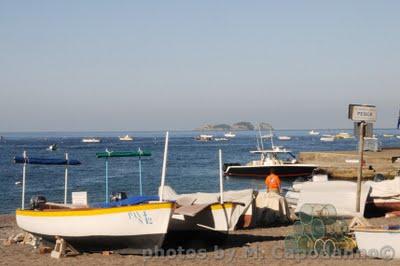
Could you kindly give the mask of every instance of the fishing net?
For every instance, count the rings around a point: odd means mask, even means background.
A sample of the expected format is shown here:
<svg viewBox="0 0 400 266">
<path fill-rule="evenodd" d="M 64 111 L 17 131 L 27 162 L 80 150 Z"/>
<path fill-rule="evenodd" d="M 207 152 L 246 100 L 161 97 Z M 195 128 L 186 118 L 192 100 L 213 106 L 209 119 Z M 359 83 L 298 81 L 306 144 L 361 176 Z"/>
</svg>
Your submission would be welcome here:
<svg viewBox="0 0 400 266">
<path fill-rule="evenodd" d="M 313 216 L 312 217 L 313 209 L 313 204 L 303 204 L 298 215 L 299 215 L 300 221 L 303 224 L 311 224 L 311 223 Z"/>
<path fill-rule="evenodd" d="M 307 235 L 308 234 L 303 234 L 298 238 L 297 243 L 298 251 L 301 253 L 310 253 L 314 248 L 314 242 L 311 236 Z"/>
<path fill-rule="evenodd" d="M 314 243 L 314 252 L 317 254 L 324 254 L 324 250 L 325 240 L 323 239 L 317 239 Z"/>
<path fill-rule="evenodd" d="M 284 240 L 285 251 L 288 253 L 297 253 L 298 251 L 298 240 L 300 235 L 296 234 L 291 234 L 287 236 L 286 236 Z"/>
<path fill-rule="evenodd" d="M 305 253 L 309 253 L 313 252 L 317 254 L 332 255 L 338 254 L 338 252 L 353 252 L 356 247 L 356 243 L 354 239 L 348 236 L 349 230 L 347 222 L 338 218 L 336 208 L 331 204 L 306 204 L 302 205 L 298 214 L 299 220 L 293 224 L 293 234 L 289 235 L 285 238 L 285 248 L 288 252 Z"/>
<path fill-rule="evenodd" d="M 302 235 L 304 232 L 304 226 L 300 221 L 296 221 L 293 225 L 293 229 L 295 234 Z"/>
<path fill-rule="evenodd" d="M 314 239 L 318 239 L 324 237 L 326 233 L 325 226 L 325 225 L 322 219 L 318 218 L 314 218 L 312 221 L 311 228 L 311 234 Z"/>
</svg>

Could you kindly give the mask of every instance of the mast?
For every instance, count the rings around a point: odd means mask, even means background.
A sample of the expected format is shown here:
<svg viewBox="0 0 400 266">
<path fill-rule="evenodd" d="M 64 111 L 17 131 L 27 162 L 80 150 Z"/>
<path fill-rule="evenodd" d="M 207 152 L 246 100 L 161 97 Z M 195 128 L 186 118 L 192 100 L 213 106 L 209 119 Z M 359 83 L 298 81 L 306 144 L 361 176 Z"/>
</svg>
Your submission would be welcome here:
<svg viewBox="0 0 400 266">
<path fill-rule="evenodd" d="M 400 107 L 399 109 L 399 114 L 398 118 L 397 129 L 400 129 Z"/>
<path fill-rule="evenodd" d="M 165 140 L 164 156 L 163 159 L 162 173 L 161 177 L 160 196 L 160 202 L 164 201 L 163 200 L 164 187 L 165 183 L 166 167 L 167 160 L 168 146 L 169 137 L 169 133 L 167 130 Z"/>
<path fill-rule="evenodd" d="M 224 203 L 223 190 L 223 175 L 222 158 L 222 151 L 223 150 L 219 149 L 219 170 L 220 186 L 220 203 L 222 204 Z"/>
</svg>

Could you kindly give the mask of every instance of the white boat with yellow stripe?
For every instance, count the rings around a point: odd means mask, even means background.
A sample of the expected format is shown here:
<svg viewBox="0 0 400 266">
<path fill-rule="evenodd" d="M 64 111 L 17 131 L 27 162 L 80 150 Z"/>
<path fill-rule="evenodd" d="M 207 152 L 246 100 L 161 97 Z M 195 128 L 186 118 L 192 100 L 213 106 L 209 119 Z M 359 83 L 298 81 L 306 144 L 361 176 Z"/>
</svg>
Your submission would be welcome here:
<svg viewBox="0 0 400 266">
<path fill-rule="evenodd" d="M 144 249 L 148 249 L 152 250 L 162 246 L 169 224 L 173 207 L 173 203 L 167 202 L 149 202 L 136 205 L 104 208 L 77 208 L 72 206 L 69 208 L 66 206 L 59 209 L 52 209 L 51 204 L 45 205 L 43 209 L 37 210 L 17 210 L 16 215 L 17 225 L 24 230 L 53 243 L 56 236 L 63 238 L 70 244 L 79 250 L 97 251 L 106 250 L 115 250 L 124 251 L 128 253 L 139 253 Z"/>
<path fill-rule="evenodd" d="M 105 180 L 105 202 L 99 203 L 87 204 L 87 192 L 72 192 L 72 202 L 68 203 L 67 195 L 68 181 L 68 166 L 81 164 L 79 161 L 66 159 L 48 159 L 28 157 L 25 151 L 23 156 L 14 158 L 15 163 L 23 163 L 22 200 L 22 207 L 16 211 L 16 219 L 18 226 L 25 231 L 50 242 L 55 242 L 56 238 L 62 238 L 79 251 L 96 251 L 113 250 L 123 253 L 139 253 L 143 254 L 143 250 L 156 250 L 161 247 L 168 229 L 175 203 L 161 200 L 158 196 L 142 196 L 141 169 L 141 157 L 151 156 L 151 153 L 139 150 L 135 152 L 128 151 L 120 152 L 108 151 L 96 154 L 98 158 L 105 158 L 106 169 Z M 56 203 L 48 202 L 44 196 L 37 196 L 31 199 L 30 209 L 25 209 L 25 184 L 27 164 L 65 165 L 65 180 L 64 203 Z M 115 157 L 139 157 L 140 196 L 128 197 L 122 192 L 111 198 L 108 189 L 108 169 L 109 159 Z"/>
</svg>

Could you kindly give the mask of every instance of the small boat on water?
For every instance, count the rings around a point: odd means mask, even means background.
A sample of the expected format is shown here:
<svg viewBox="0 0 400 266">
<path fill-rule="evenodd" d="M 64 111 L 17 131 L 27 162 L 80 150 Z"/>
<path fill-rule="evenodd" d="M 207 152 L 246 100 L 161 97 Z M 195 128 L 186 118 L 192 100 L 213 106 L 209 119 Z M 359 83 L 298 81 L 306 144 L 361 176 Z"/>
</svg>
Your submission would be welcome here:
<svg viewBox="0 0 400 266">
<path fill-rule="evenodd" d="M 216 138 L 213 140 L 218 141 L 229 141 L 229 139 L 227 138 Z"/>
<path fill-rule="evenodd" d="M 96 138 L 83 138 L 82 141 L 84 143 L 100 143 L 101 141 L 100 139 Z"/>
<path fill-rule="evenodd" d="M 400 259 L 400 225 L 393 225 L 395 226 L 390 226 L 374 227 L 370 226 L 360 227 L 356 227 L 353 229 L 354 231 L 357 244 L 359 250 L 363 251 L 367 256 L 376 258 L 387 259 Z"/>
<path fill-rule="evenodd" d="M 396 138 L 400 139 L 400 135 L 397 135 Z"/>
<path fill-rule="evenodd" d="M 392 138 L 395 136 L 392 134 L 383 134 L 383 137 L 388 138 Z"/>
<path fill-rule="evenodd" d="M 133 138 L 127 134 L 128 135 L 122 136 L 124 137 L 119 137 L 119 140 L 122 141 L 133 141 Z"/>
<path fill-rule="evenodd" d="M 232 132 L 228 132 L 223 135 L 227 138 L 235 138 L 236 136 L 236 134 Z"/>
<path fill-rule="evenodd" d="M 351 139 L 354 137 L 349 133 L 345 132 L 341 132 L 337 134 L 336 133 L 335 138 L 340 139 Z"/>
<path fill-rule="evenodd" d="M 47 150 L 52 151 L 56 151 L 58 148 L 57 144 L 54 144 L 50 145 L 47 149 Z"/>
<path fill-rule="evenodd" d="M 212 141 L 214 139 L 213 135 L 210 135 L 202 134 L 200 135 L 194 138 L 196 139 L 194 140 L 206 142 L 208 141 Z"/>
<path fill-rule="evenodd" d="M 313 130 L 311 130 L 310 132 L 309 130 L 309 135 L 315 136 L 320 134 L 321 133 Z"/>
<path fill-rule="evenodd" d="M 284 141 L 288 141 L 292 139 L 291 138 L 290 136 L 278 136 L 278 140 Z"/>
<path fill-rule="evenodd" d="M 318 166 L 311 164 L 302 164 L 298 163 L 296 157 L 290 150 L 274 145 L 273 141 L 273 137 L 271 137 L 271 149 L 269 150 L 264 149 L 262 134 L 259 131 L 259 136 L 257 139 L 257 150 L 249 152 L 253 154 L 260 155 L 260 159 L 251 161 L 243 166 L 239 163 L 224 163 L 225 170 L 224 174 L 227 176 L 246 177 L 264 178 L 269 174 L 271 169 L 279 176 L 285 178 L 292 178 L 304 176 L 310 176 L 312 172 Z M 272 129 L 269 135 L 273 136 Z"/>
<path fill-rule="evenodd" d="M 335 140 L 335 136 L 331 135 L 322 135 L 320 139 L 321 142 L 333 142 Z"/>
</svg>

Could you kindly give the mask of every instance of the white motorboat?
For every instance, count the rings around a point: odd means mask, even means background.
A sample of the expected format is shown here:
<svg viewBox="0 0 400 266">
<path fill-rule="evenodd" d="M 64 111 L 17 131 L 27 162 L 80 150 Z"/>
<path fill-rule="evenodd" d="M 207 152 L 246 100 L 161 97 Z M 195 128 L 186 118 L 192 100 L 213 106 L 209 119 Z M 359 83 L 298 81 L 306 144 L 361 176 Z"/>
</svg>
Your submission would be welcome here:
<svg viewBox="0 0 400 266">
<path fill-rule="evenodd" d="M 122 141 L 133 141 L 133 138 L 131 137 L 132 136 L 126 135 L 122 137 L 119 137 L 119 140 Z"/>
<path fill-rule="evenodd" d="M 281 177 L 292 178 L 303 176 L 309 176 L 317 166 L 312 164 L 302 164 L 298 163 L 294 154 L 290 151 L 278 146 L 274 146 L 272 129 L 270 129 L 271 150 L 264 149 L 263 139 L 260 128 L 259 131 L 259 136 L 257 139 L 257 150 L 249 152 L 260 156 L 260 160 L 254 160 L 244 165 L 237 163 L 225 163 L 225 176 L 231 176 L 253 178 L 261 178 L 265 179 L 270 173 L 271 169 L 273 169 L 275 174 Z"/>
<path fill-rule="evenodd" d="M 278 140 L 284 141 L 288 141 L 292 139 L 291 138 L 290 136 L 278 136 Z"/>
<path fill-rule="evenodd" d="M 227 141 L 230 139 L 226 138 L 216 138 L 213 140 L 218 141 Z"/>
<path fill-rule="evenodd" d="M 338 139 L 351 139 L 354 137 L 349 133 L 345 132 L 341 132 L 335 135 L 337 136 L 334 136 Z"/>
<path fill-rule="evenodd" d="M 83 138 L 82 141 L 84 143 L 100 143 L 101 141 L 100 139 L 96 138 Z"/>
<path fill-rule="evenodd" d="M 47 149 L 47 150 L 52 151 L 56 151 L 58 148 L 57 144 L 54 144 L 50 145 Z"/>
<path fill-rule="evenodd" d="M 210 135 L 202 134 L 200 135 L 196 137 L 195 136 L 195 140 L 200 141 L 204 141 L 204 142 L 208 141 L 212 141 L 214 137 L 212 136 L 214 135 Z"/>
<path fill-rule="evenodd" d="M 400 139 L 400 135 L 397 135 L 396 138 Z"/>
<path fill-rule="evenodd" d="M 395 136 L 392 134 L 383 134 L 383 137 L 388 138 L 392 138 Z"/>
<path fill-rule="evenodd" d="M 264 139 L 268 139 L 273 137 L 273 135 L 269 134 L 264 134 L 266 135 L 262 135 L 261 138 Z"/>
<path fill-rule="evenodd" d="M 232 132 L 228 132 L 223 135 L 227 138 L 232 138 L 236 137 L 236 134 Z"/>
<path fill-rule="evenodd" d="M 321 142 L 333 142 L 335 140 L 335 136 L 331 135 L 322 135 L 320 139 Z"/>
<path fill-rule="evenodd" d="M 320 134 L 321 133 L 316 131 L 312 130 L 310 132 L 309 130 L 309 135 L 311 135 L 315 136 Z"/>
<path fill-rule="evenodd" d="M 353 229 L 354 231 L 358 248 L 361 252 L 370 257 L 379 258 L 388 260 L 393 259 L 400 259 L 400 226 L 396 226 L 374 227 L 370 226 L 362 227 L 356 227 Z"/>
</svg>

